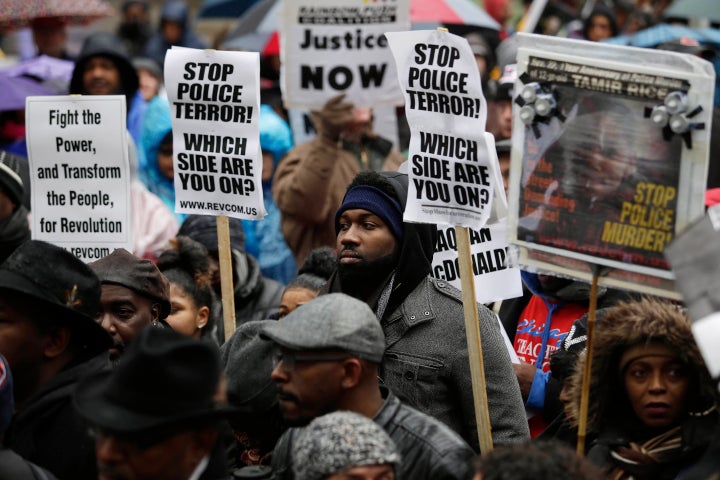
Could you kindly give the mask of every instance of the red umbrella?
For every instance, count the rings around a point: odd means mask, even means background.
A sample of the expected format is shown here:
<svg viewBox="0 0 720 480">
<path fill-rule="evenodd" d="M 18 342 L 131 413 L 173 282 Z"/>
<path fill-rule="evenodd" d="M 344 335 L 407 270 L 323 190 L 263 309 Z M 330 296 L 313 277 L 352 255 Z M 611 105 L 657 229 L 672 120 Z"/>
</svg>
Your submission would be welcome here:
<svg viewBox="0 0 720 480">
<path fill-rule="evenodd" d="M 27 27 L 31 20 L 38 18 L 57 18 L 71 24 L 82 24 L 114 14 L 114 8 L 104 0 L 2 0 L 0 11 L 0 28 L 5 29 Z"/>
<path fill-rule="evenodd" d="M 465 25 L 496 30 L 500 30 L 501 26 L 484 10 L 470 0 L 410 0 L 410 18 L 415 30 L 430 28 L 446 25 Z"/>
<path fill-rule="evenodd" d="M 230 30 L 222 47 L 228 49 L 237 49 L 260 52 L 265 54 L 278 53 L 277 32 L 280 20 L 279 16 L 281 0 L 261 0 L 250 8 L 235 24 Z M 502 27 L 481 8 L 470 0 L 410 0 L 410 19 L 414 30 L 431 29 L 443 26 L 455 26 L 460 25 L 497 31 Z"/>
</svg>

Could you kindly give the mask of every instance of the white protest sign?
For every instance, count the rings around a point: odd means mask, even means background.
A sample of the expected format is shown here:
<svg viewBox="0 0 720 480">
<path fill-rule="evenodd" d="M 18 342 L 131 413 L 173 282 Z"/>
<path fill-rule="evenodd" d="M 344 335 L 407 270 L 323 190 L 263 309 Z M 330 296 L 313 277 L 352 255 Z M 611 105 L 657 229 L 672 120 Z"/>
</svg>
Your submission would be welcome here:
<svg viewBox="0 0 720 480">
<path fill-rule="evenodd" d="M 485 136 L 488 149 L 488 156 L 491 166 L 494 195 L 492 224 L 478 230 L 469 230 L 470 242 L 470 254 L 477 302 L 485 304 L 501 300 L 522 296 L 522 281 L 515 250 L 509 246 L 507 220 L 507 201 L 495 148 L 494 137 L 486 131 Z M 461 284 L 455 227 L 438 226 L 438 237 L 432 263 L 433 276 L 447 281 L 458 289 L 462 289 Z"/>
<path fill-rule="evenodd" d="M 409 0 L 369 3 L 365 0 L 295 0 L 284 3 L 283 18 L 281 79 L 285 104 L 289 108 L 316 108 L 321 106 L 330 98 L 342 92 L 357 105 L 366 107 L 387 103 L 398 103 L 402 101 L 402 95 L 397 83 L 395 68 L 384 34 L 389 31 L 404 31 L 410 28 Z"/>
<path fill-rule="evenodd" d="M 483 226 L 488 219 L 492 203 L 493 183 L 484 134 L 487 109 L 474 56 L 466 40 L 443 31 L 433 30 L 386 34 L 396 62 L 401 86 L 405 96 L 406 113 L 411 132 L 409 151 L 409 190 L 404 219 L 408 221 L 456 225 L 477 229 Z"/>
<path fill-rule="evenodd" d="M 519 268 L 516 261 L 512 263 L 508 248 L 506 223 L 502 222 L 477 230 L 469 230 L 471 246 L 471 255 L 475 286 L 476 298 L 479 303 L 488 303 L 500 300 L 522 296 L 522 287 Z M 438 238 L 433 259 L 433 277 L 445 280 L 460 290 L 461 284 L 456 241 L 454 227 L 438 227 Z"/>
<path fill-rule="evenodd" d="M 165 84 L 171 108 L 173 134 L 174 180 L 176 200 L 175 211 L 181 213 L 227 216 L 244 219 L 261 219 L 265 214 L 261 184 L 262 162 L 259 139 L 259 54 L 252 52 L 230 52 L 181 48 L 175 47 L 168 51 L 165 61 Z"/>
<path fill-rule="evenodd" d="M 26 103 L 27 135 L 32 197 L 32 238 L 47 241 L 65 248 L 84 261 L 92 261 L 107 255 L 117 248 L 132 249 L 130 198 L 130 183 L 126 123 L 126 100 L 124 96 L 67 96 L 29 97 Z"/>
</svg>

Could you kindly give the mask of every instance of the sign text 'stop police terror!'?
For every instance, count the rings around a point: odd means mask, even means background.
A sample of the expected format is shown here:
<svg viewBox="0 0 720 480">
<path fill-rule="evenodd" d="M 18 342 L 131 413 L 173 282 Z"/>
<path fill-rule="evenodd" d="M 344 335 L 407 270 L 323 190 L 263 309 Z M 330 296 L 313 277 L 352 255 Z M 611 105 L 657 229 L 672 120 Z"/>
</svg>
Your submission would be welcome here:
<svg viewBox="0 0 720 480">
<path fill-rule="evenodd" d="M 466 40 L 446 32 L 436 31 L 418 31 L 387 34 L 397 66 L 401 86 L 405 95 L 407 116 L 411 131 L 409 154 L 409 171 L 410 183 L 405 219 L 411 221 L 457 225 L 478 229 L 489 219 L 493 190 L 492 173 L 484 135 L 486 115 L 486 105 L 482 92 L 479 73 L 472 53 Z"/>
<path fill-rule="evenodd" d="M 177 212 L 230 216 L 247 219 L 260 219 L 265 215 L 261 185 L 262 159 L 260 153 L 258 121 L 259 105 L 259 58 L 257 53 L 243 52 L 227 52 L 172 48 L 166 55 L 165 81 L 171 108 L 173 131 L 174 177 Z"/>
</svg>

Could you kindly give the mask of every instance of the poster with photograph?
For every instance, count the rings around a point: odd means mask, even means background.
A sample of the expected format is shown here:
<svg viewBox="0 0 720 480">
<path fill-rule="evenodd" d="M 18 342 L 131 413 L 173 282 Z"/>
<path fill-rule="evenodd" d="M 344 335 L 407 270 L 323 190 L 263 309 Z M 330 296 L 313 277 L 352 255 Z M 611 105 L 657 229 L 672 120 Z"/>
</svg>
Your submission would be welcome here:
<svg viewBox="0 0 720 480">
<path fill-rule="evenodd" d="M 32 199 L 32 238 L 46 241 L 65 248 L 82 260 L 88 262 L 104 257 L 117 248 L 132 250 L 132 226 L 130 206 L 130 178 L 126 122 L 126 98 L 120 95 L 102 96 L 51 96 L 29 97 L 26 102 L 27 136 Z"/>
<path fill-rule="evenodd" d="M 179 213 L 226 216 L 257 221 L 265 216 L 261 178 L 263 164 L 259 139 L 259 54 L 254 52 L 232 52 L 172 47 L 166 54 L 164 71 L 167 94 L 170 104 L 173 138 L 173 174 L 176 200 L 175 211 Z"/>
<path fill-rule="evenodd" d="M 520 35 L 518 57 L 518 81 L 515 86 L 513 143 L 523 147 L 513 151 L 510 188 L 510 241 L 520 246 L 520 264 L 589 280 L 594 265 L 602 269 L 599 283 L 677 298 L 671 271 L 663 253 L 678 231 L 702 214 L 708 157 L 710 127 L 714 74 L 710 63 L 689 55 L 527 35 Z"/>
<path fill-rule="evenodd" d="M 410 30 L 410 0 L 396 0 L 389 2 L 368 2 L 364 0 L 295 0 L 284 2 L 283 9 L 281 42 L 281 80 L 284 102 L 287 108 L 319 108 L 330 98 L 340 93 L 345 93 L 348 100 L 361 107 L 369 107 L 382 104 L 394 104 L 402 102 L 402 94 L 397 84 L 397 76 L 385 32 Z"/>
</svg>

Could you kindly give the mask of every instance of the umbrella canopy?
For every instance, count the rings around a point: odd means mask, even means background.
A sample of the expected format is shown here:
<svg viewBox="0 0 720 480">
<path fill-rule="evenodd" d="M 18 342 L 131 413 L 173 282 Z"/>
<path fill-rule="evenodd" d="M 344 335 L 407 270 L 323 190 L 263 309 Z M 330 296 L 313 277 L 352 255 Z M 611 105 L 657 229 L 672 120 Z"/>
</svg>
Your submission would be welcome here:
<svg viewBox="0 0 720 480">
<path fill-rule="evenodd" d="M 2 0 L 2 5 L 0 9 L 0 28 L 4 29 L 19 28 L 28 26 L 31 20 L 38 18 L 57 18 L 71 24 L 82 24 L 114 14 L 114 8 L 104 0 Z"/>
<path fill-rule="evenodd" d="M 56 58 L 45 55 L 41 55 L 30 59 L 26 60 L 1 70 L 0 73 L 5 73 L 11 76 L 27 76 L 35 78 L 42 81 L 53 80 L 63 81 L 69 83 L 71 79 L 74 68 L 74 62 Z"/>
<path fill-rule="evenodd" d="M 707 19 L 713 23 L 720 23 L 720 9 L 717 0 L 676 0 L 664 11 L 664 18 L 671 18 L 696 19 Z"/>
<path fill-rule="evenodd" d="M 460 25 L 471 27 L 477 27 L 492 30 L 500 30 L 500 25 L 483 10 L 470 0 L 410 0 L 410 18 L 413 30 L 432 29 L 443 26 Z M 263 52 L 277 40 L 273 36 L 280 26 L 280 14 L 281 0 L 261 0 L 249 8 L 246 12 L 229 31 L 222 48 Z"/>
<path fill-rule="evenodd" d="M 52 91 L 40 84 L 30 79 L 20 76 L 11 76 L 4 72 L 0 72 L 0 91 L 3 93 L 0 96 L 0 111 L 15 110 L 21 110 L 25 108 L 25 101 L 28 96 L 45 95 L 54 95 Z"/>
<path fill-rule="evenodd" d="M 410 18 L 415 30 L 430 28 L 446 25 L 465 25 L 496 30 L 501 30 L 501 25 L 496 21 L 484 10 L 470 0 L 410 0 Z"/>
<path fill-rule="evenodd" d="M 222 48 L 238 49 L 250 51 L 262 52 L 270 39 L 278 29 L 280 24 L 280 16 L 281 0 L 261 0 L 250 7 L 247 11 L 236 23 L 230 30 L 226 36 L 227 40 L 222 44 Z"/>
<path fill-rule="evenodd" d="M 700 43 L 720 45 L 720 30 L 709 28 L 705 28 L 697 29 L 679 25 L 659 24 L 654 26 L 628 35 L 624 35 L 605 40 L 604 43 L 642 47 L 654 47 L 663 43 L 684 38 L 690 38 L 696 40 Z"/>
<path fill-rule="evenodd" d="M 197 15 L 197 18 L 238 18 L 246 12 L 258 0 L 203 0 Z"/>
</svg>

